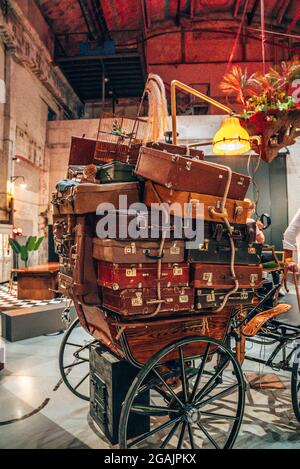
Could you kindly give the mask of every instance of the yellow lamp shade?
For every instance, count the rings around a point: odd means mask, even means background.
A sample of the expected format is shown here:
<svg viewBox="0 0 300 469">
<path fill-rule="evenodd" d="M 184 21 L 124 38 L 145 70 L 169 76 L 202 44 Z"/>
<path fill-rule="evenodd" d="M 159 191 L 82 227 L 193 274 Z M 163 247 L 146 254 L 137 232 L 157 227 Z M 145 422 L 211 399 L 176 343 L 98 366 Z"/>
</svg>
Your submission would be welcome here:
<svg viewBox="0 0 300 469">
<path fill-rule="evenodd" d="M 246 129 L 241 126 L 238 117 L 229 117 L 224 119 L 222 123 L 221 127 L 217 132 L 213 140 L 213 152 L 219 155 L 235 155 L 245 153 L 251 149 L 250 141 L 250 137 Z"/>
</svg>

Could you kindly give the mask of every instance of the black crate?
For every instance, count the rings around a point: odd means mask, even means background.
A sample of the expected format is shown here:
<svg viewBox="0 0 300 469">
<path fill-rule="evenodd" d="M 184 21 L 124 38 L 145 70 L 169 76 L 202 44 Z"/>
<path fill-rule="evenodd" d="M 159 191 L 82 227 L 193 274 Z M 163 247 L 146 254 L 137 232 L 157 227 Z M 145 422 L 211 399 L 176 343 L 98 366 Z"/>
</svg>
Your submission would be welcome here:
<svg viewBox="0 0 300 469">
<path fill-rule="evenodd" d="M 108 352 L 104 352 L 99 348 L 91 348 L 90 357 L 90 414 L 92 418 L 113 445 L 118 444 L 119 421 L 123 402 L 130 387 L 139 370 L 128 362 L 120 360 Z M 129 438 L 138 436 L 150 430 L 150 421 L 148 416 L 136 415 L 132 414 L 129 419 L 128 426 L 128 434 Z M 149 405 L 150 397 L 149 391 L 142 394 L 140 399 L 135 400 L 140 404 Z"/>
</svg>

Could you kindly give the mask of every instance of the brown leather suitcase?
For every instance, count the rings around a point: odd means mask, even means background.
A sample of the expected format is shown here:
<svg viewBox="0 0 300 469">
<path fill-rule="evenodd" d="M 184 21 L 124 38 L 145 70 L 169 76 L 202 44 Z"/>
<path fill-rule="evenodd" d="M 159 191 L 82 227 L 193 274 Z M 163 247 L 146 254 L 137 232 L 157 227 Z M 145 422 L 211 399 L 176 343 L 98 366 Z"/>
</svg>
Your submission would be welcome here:
<svg viewBox="0 0 300 469">
<path fill-rule="evenodd" d="M 187 146 L 175 145 L 162 142 L 150 142 L 145 145 L 148 147 L 162 151 L 169 152 L 167 153 L 178 155 L 195 158 L 200 160 L 204 160 L 204 152 L 193 148 L 188 148 Z"/>
<path fill-rule="evenodd" d="M 137 240 L 133 242 L 126 240 L 103 239 L 95 238 L 94 240 L 93 253 L 94 258 L 98 260 L 116 263 L 124 263 L 128 264 L 139 263 L 156 263 L 160 259 L 159 255 L 160 245 L 160 241 Z M 161 259 L 163 263 L 179 263 L 184 262 L 184 240 L 178 240 L 172 241 L 166 239 L 163 252 Z"/>
<path fill-rule="evenodd" d="M 158 283 L 157 268 L 156 264 L 119 264 L 100 261 L 98 263 L 98 284 L 103 287 L 110 288 L 114 290 L 133 288 L 150 288 L 154 286 Z M 189 265 L 186 263 L 181 263 L 179 264 L 162 264 L 160 284 L 162 286 L 169 287 L 174 286 L 189 286 Z"/>
<path fill-rule="evenodd" d="M 192 217 L 197 217 L 196 207 L 198 203 L 202 203 L 204 210 L 204 220 L 217 222 L 218 220 L 217 216 L 211 211 L 214 210 L 219 213 L 221 212 L 221 208 L 222 198 L 209 195 L 180 191 L 169 189 L 157 184 L 154 184 L 150 181 L 146 181 L 143 197 L 143 202 L 150 208 L 152 204 L 165 203 L 170 205 L 175 204 L 172 208 L 174 215 L 181 217 L 183 216 L 187 217 L 191 215 L 187 211 L 187 204 L 191 203 L 193 208 L 192 213 Z M 229 222 L 235 224 L 246 224 L 248 215 L 249 202 L 230 199 L 227 199 L 226 208 Z"/>
<path fill-rule="evenodd" d="M 234 281 L 232 277 L 230 267 L 229 265 L 215 264 L 191 264 L 191 285 L 196 288 L 225 289 L 229 289 L 234 285 Z M 261 265 L 257 266 L 247 266 L 235 265 L 235 272 L 240 288 L 259 288 L 262 283 L 262 274 L 263 270 Z"/>
<path fill-rule="evenodd" d="M 71 141 L 70 153 L 69 158 L 69 166 L 76 165 L 85 165 L 94 164 L 94 157 L 96 146 L 96 139 L 81 137 L 72 136 Z"/>
<path fill-rule="evenodd" d="M 92 256 L 94 228 L 93 217 L 82 216 L 77 218 L 77 223 L 75 231 L 75 245 L 72 253 L 72 257 L 74 261 L 73 282 L 72 292 L 79 302 L 89 305 L 101 304 L 101 300 L 97 283 L 97 265 Z"/>
<path fill-rule="evenodd" d="M 139 183 L 131 182 L 127 183 L 98 184 L 88 183 L 84 183 L 68 188 L 65 192 L 61 193 L 57 192 L 53 194 L 52 202 L 53 206 L 54 214 L 76 214 L 95 213 L 99 204 L 104 203 L 111 203 L 117 210 L 119 207 L 119 195 L 127 195 L 127 204 L 129 205 L 140 201 Z"/>
<path fill-rule="evenodd" d="M 103 288 L 103 308 L 113 311 L 122 316 L 145 316 L 153 314 L 157 308 L 158 304 L 161 304 L 158 315 L 164 312 L 171 312 L 173 313 L 185 311 L 192 311 L 194 308 L 194 289 L 187 287 L 161 287 L 161 300 L 157 300 L 157 288 L 151 288 L 116 290 L 105 288 Z"/>
<path fill-rule="evenodd" d="M 186 191 L 223 197 L 228 179 L 228 171 L 223 167 L 219 165 L 195 159 L 187 158 L 151 148 L 146 147 L 142 147 L 139 156 L 136 167 L 136 174 L 168 188 L 179 191 Z M 228 198 L 239 200 L 243 200 L 249 187 L 251 181 L 250 177 L 242 174 L 233 172 L 228 194 Z"/>
<path fill-rule="evenodd" d="M 212 308 L 215 309 L 219 307 L 222 303 L 228 290 L 201 289 L 197 289 L 195 299 L 195 309 L 200 310 Z M 249 288 L 245 289 L 240 289 L 235 293 L 230 296 L 227 302 L 227 306 L 228 305 L 252 304 L 255 299 L 258 298 L 255 289 Z"/>
<path fill-rule="evenodd" d="M 152 210 L 140 211 L 132 209 L 126 210 L 109 210 L 102 216 L 97 216 L 97 226 L 101 230 L 104 224 L 110 223 L 115 227 L 116 237 L 123 239 L 144 239 L 159 240 L 164 236 L 168 239 L 182 239 L 182 220 L 165 214 L 165 213 L 159 210 Z M 179 229 L 175 229 L 175 224 L 176 222 Z"/>
<path fill-rule="evenodd" d="M 108 322 L 113 340 L 113 345 L 118 348 L 120 354 L 125 353 L 130 354 L 131 358 L 138 364 L 143 365 L 156 353 L 171 343 L 186 337 L 197 336 L 208 336 L 223 341 L 230 323 L 232 307 L 225 307 L 221 312 L 198 314 L 194 311 L 193 315 L 176 315 L 157 319 L 150 322 L 140 320 L 139 322 L 133 321 L 133 324 L 122 322 L 108 316 Z M 184 353 L 185 357 L 190 357 L 202 355 L 205 351 L 207 343 L 203 342 L 184 347 Z M 178 350 L 168 355 L 164 358 L 164 362 L 178 358 Z"/>
</svg>

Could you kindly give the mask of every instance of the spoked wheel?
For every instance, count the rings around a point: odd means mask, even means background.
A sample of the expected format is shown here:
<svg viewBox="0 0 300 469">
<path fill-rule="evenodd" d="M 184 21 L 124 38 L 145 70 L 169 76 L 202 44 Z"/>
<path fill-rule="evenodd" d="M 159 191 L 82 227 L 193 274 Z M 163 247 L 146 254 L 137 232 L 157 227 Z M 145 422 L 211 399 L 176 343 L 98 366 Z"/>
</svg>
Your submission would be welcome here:
<svg viewBox="0 0 300 469">
<path fill-rule="evenodd" d="M 241 368 L 234 355 L 225 345 L 214 339 L 206 337 L 189 337 L 176 342 L 166 347 L 151 358 L 138 374 L 128 392 L 123 405 L 120 421 L 119 432 L 119 444 L 122 449 L 128 448 L 135 449 L 149 448 L 162 449 L 198 449 L 202 448 L 223 449 L 232 448 L 238 434 L 243 416 L 245 400 L 245 383 Z M 137 420 L 142 418 L 148 427 L 146 432 L 141 435 L 132 436 Z M 168 378 L 169 374 L 165 372 L 166 364 L 172 370 L 173 378 L 171 384 Z M 198 351 L 192 359 L 187 357 L 191 350 Z M 177 378 L 174 385 L 174 374 L 177 374 Z M 172 355 L 172 362 L 167 361 Z"/>
<path fill-rule="evenodd" d="M 295 351 L 295 355 L 294 362 L 292 368 L 291 389 L 291 393 L 293 409 L 296 417 L 299 422 L 300 422 L 300 366 L 299 361 L 300 363 L 300 347 Z"/>
<path fill-rule="evenodd" d="M 92 344 L 96 342 L 93 338 L 91 341 L 91 336 L 81 327 L 79 327 L 79 320 L 77 317 L 73 322 L 65 334 L 60 347 L 59 356 L 59 365 L 60 371 L 63 381 L 72 393 L 84 400 L 89 401 L 89 350 Z"/>
</svg>

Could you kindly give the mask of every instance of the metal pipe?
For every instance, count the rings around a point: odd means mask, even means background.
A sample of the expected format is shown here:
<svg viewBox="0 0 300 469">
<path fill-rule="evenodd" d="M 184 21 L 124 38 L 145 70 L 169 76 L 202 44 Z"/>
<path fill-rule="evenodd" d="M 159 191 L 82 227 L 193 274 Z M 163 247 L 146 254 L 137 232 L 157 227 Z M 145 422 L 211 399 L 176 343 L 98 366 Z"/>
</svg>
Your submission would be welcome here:
<svg viewBox="0 0 300 469">
<path fill-rule="evenodd" d="M 177 143 L 177 125 L 176 121 L 177 117 L 176 110 L 176 88 L 179 88 L 189 93 L 218 108 L 231 115 L 235 112 L 230 108 L 209 97 L 193 88 L 177 80 L 173 80 L 171 83 L 171 104 L 172 126 L 172 140 L 174 145 L 178 144 Z"/>
</svg>

